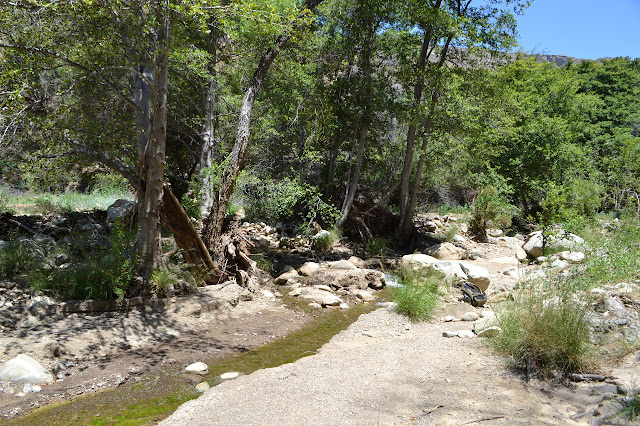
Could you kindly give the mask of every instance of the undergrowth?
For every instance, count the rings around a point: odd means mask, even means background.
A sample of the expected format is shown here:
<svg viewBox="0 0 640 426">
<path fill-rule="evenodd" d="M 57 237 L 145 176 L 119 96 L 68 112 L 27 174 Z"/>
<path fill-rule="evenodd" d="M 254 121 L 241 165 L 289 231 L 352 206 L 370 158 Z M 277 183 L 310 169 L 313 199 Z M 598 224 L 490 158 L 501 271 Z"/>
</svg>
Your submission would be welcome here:
<svg viewBox="0 0 640 426">
<path fill-rule="evenodd" d="M 511 357 L 517 367 L 526 368 L 528 376 L 534 373 L 545 376 L 557 373 L 563 375 L 584 370 L 593 366 L 592 346 L 590 342 L 590 328 L 586 316 L 588 306 L 566 287 L 561 279 L 557 278 L 544 282 L 529 282 L 515 294 L 513 301 L 505 302 L 497 309 L 499 324 L 503 331 L 500 335 L 490 341 L 498 351 Z"/>
<path fill-rule="evenodd" d="M 440 287 L 443 282 L 443 276 L 439 273 L 421 274 L 416 272 L 404 273 L 400 280 L 402 285 L 391 288 L 390 291 L 393 299 L 396 304 L 396 311 L 406 316 L 413 321 L 423 321 L 431 318 L 434 310 L 437 306 L 441 295 L 441 291 Z"/>
</svg>

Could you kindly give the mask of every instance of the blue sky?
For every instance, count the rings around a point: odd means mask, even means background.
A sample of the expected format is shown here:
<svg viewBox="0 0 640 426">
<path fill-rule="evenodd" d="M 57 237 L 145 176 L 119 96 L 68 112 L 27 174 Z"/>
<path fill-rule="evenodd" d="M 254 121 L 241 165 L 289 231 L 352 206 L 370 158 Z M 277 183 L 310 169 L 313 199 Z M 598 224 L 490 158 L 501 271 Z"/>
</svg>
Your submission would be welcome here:
<svg viewBox="0 0 640 426">
<path fill-rule="evenodd" d="M 530 53 L 562 55 L 585 59 L 597 59 L 603 57 L 628 56 L 632 58 L 640 58 L 640 0 L 533 0 L 531 6 L 525 10 L 523 16 L 517 16 L 520 39 L 520 48 L 524 51 Z"/>
</svg>

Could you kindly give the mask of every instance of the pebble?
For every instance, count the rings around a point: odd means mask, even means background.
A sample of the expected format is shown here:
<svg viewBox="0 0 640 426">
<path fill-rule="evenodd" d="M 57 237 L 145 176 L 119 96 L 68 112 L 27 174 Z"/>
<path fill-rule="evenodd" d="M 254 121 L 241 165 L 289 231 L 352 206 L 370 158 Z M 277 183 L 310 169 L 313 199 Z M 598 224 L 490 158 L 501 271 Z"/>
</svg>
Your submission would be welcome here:
<svg viewBox="0 0 640 426">
<path fill-rule="evenodd" d="M 208 365 L 202 362 L 196 362 L 186 367 L 185 370 L 186 372 L 190 372 L 202 375 L 206 375 L 208 372 Z"/>
<path fill-rule="evenodd" d="M 443 322 L 451 322 L 455 320 L 456 319 L 452 316 L 444 316 L 446 317 L 442 317 L 441 320 Z"/>
<path fill-rule="evenodd" d="M 461 330 L 457 332 L 457 336 L 461 338 L 473 338 L 475 337 L 475 333 L 471 330 Z"/>
<path fill-rule="evenodd" d="M 479 315 L 475 312 L 471 311 L 466 313 L 461 317 L 462 322 L 463 321 L 476 321 L 478 318 L 479 320 Z"/>
<path fill-rule="evenodd" d="M 195 388 L 198 393 L 203 393 L 210 389 L 210 385 L 206 382 L 201 382 L 196 385 Z"/>
</svg>

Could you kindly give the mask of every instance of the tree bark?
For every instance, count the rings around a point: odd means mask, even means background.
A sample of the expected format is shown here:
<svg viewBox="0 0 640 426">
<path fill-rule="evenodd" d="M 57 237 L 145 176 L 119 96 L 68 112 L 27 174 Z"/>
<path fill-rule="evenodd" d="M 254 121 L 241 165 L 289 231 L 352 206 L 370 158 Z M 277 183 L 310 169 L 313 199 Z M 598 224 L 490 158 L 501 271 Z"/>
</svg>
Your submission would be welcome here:
<svg viewBox="0 0 640 426">
<path fill-rule="evenodd" d="M 204 280 L 208 284 L 212 285 L 217 284 L 226 278 L 226 274 L 214 263 L 204 243 L 188 216 L 166 182 L 164 183 L 162 203 L 160 211 L 162 221 L 170 230 L 174 236 L 176 242 L 181 251 L 186 262 L 191 265 L 191 269 L 195 276 L 205 276 Z"/>
</svg>

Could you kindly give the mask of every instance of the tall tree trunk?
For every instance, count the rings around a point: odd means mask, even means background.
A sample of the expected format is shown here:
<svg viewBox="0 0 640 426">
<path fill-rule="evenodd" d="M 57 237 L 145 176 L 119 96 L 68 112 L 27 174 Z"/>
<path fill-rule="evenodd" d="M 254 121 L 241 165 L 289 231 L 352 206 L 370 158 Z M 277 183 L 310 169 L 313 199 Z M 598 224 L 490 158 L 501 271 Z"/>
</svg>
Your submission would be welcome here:
<svg viewBox="0 0 640 426">
<path fill-rule="evenodd" d="M 365 72 L 366 86 L 366 96 L 365 107 L 362 119 L 362 124 L 359 135 L 359 142 L 353 176 L 349 185 L 349 189 L 346 195 L 341 211 L 341 215 L 336 223 L 336 227 L 341 228 L 343 227 L 351 210 L 357 189 L 360 176 L 367 133 L 370 126 L 371 120 L 373 96 L 372 83 L 372 66 L 371 62 L 373 37 L 377 26 L 372 25 L 371 32 L 367 37 L 364 48 L 363 63 Z"/>
<path fill-rule="evenodd" d="M 169 40 L 170 25 L 169 20 L 165 19 L 158 32 L 157 43 L 162 50 L 158 54 L 155 66 L 154 93 L 154 107 L 151 125 L 151 131 L 148 143 L 149 149 L 142 162 L 140 176 L 141 186 L 140 191 L 142 196 L 139 211 L 139 231 L 140 243 L 139 250 L 140 258 L 136 274 L 142 279 L 142 287 L 147 287 L 148 280 L 154 268 L 158 265 L 161 253 L 160 216 L 160 205 L 163 195 L 163 179 L 165 162 L 167 113 L 167 88 Z M 131 291 L 134 295 L 144 289 L 132 287 Z"/>
<path fill-rule="evenodd" d="M 416 117 L 412 117 L 407 133 L 407 141 L 400 185 L 399 216 L 400 216 L 398 226 L 396 230 L 395 237 L 396 242 L 401 246 L 408 246 L 412 231 L 413 225 L 413 215 L 409 216 L 409 190 L 412 166 L 415 147 L 415 139 L 417 128 Z M 433 25 L 429 25 L 425 33 L 417 66 L 417 78 L 414 87 L 414 94 L 413 109 L 415 115 L 422 101 L 422 95 L 424 88 L 424 74 L 429 53 L 429 49 L 434 31 Z M 435 9 L 439 9 L 441 4 L 441 0 L 436 1 Z"/>
<path fill-rule="evenodd" d="M 218 142 L 216 138 L 216 131 L 218 127 L 218 117 L 219 91 L 216 66 L 217 64 L 218 45 L 221 34 L 218 24 L 216 20 L 212 20 L 208 25 L 210 32 L 207 49 L 211 57 L 211 61 L 208 64 L 209 77 L 204 102 L 204 116 L 202 140 L 202 147 L 200 152 L 199 169 L 199 173 L 202 179 L 200 189 L 201 203 L 200 210 L 203 217 L 209 213 L 215 201 L 215 193 L 214 180 L 211 174 L 211 168 L 214 163 L 214 155 Z"/>
<path fill-rule="evenodd" d="M 205 243 L 211 248 L 222 233 L 222 226 L 229 200 L 233 192 L 236 180 L 241 169 L 244 156 L 249 141 L 251 116 L 254 103 L 271 66 L 281 50 L 292 36 L 290 31 L 278 37 L 274 47 L 270 48 L 262 57 L 254 73 L 250 84 L 245 93 L 241 106 L 238 122 L 238 129 L 234 145 L 228 159 L 228 164 L 223 174 L 216 201 L 204 223 L 203 235 Z M 312 10 L 324 0 L 307 0 L 303 6 L 307 9 Z"/>
</svg>

